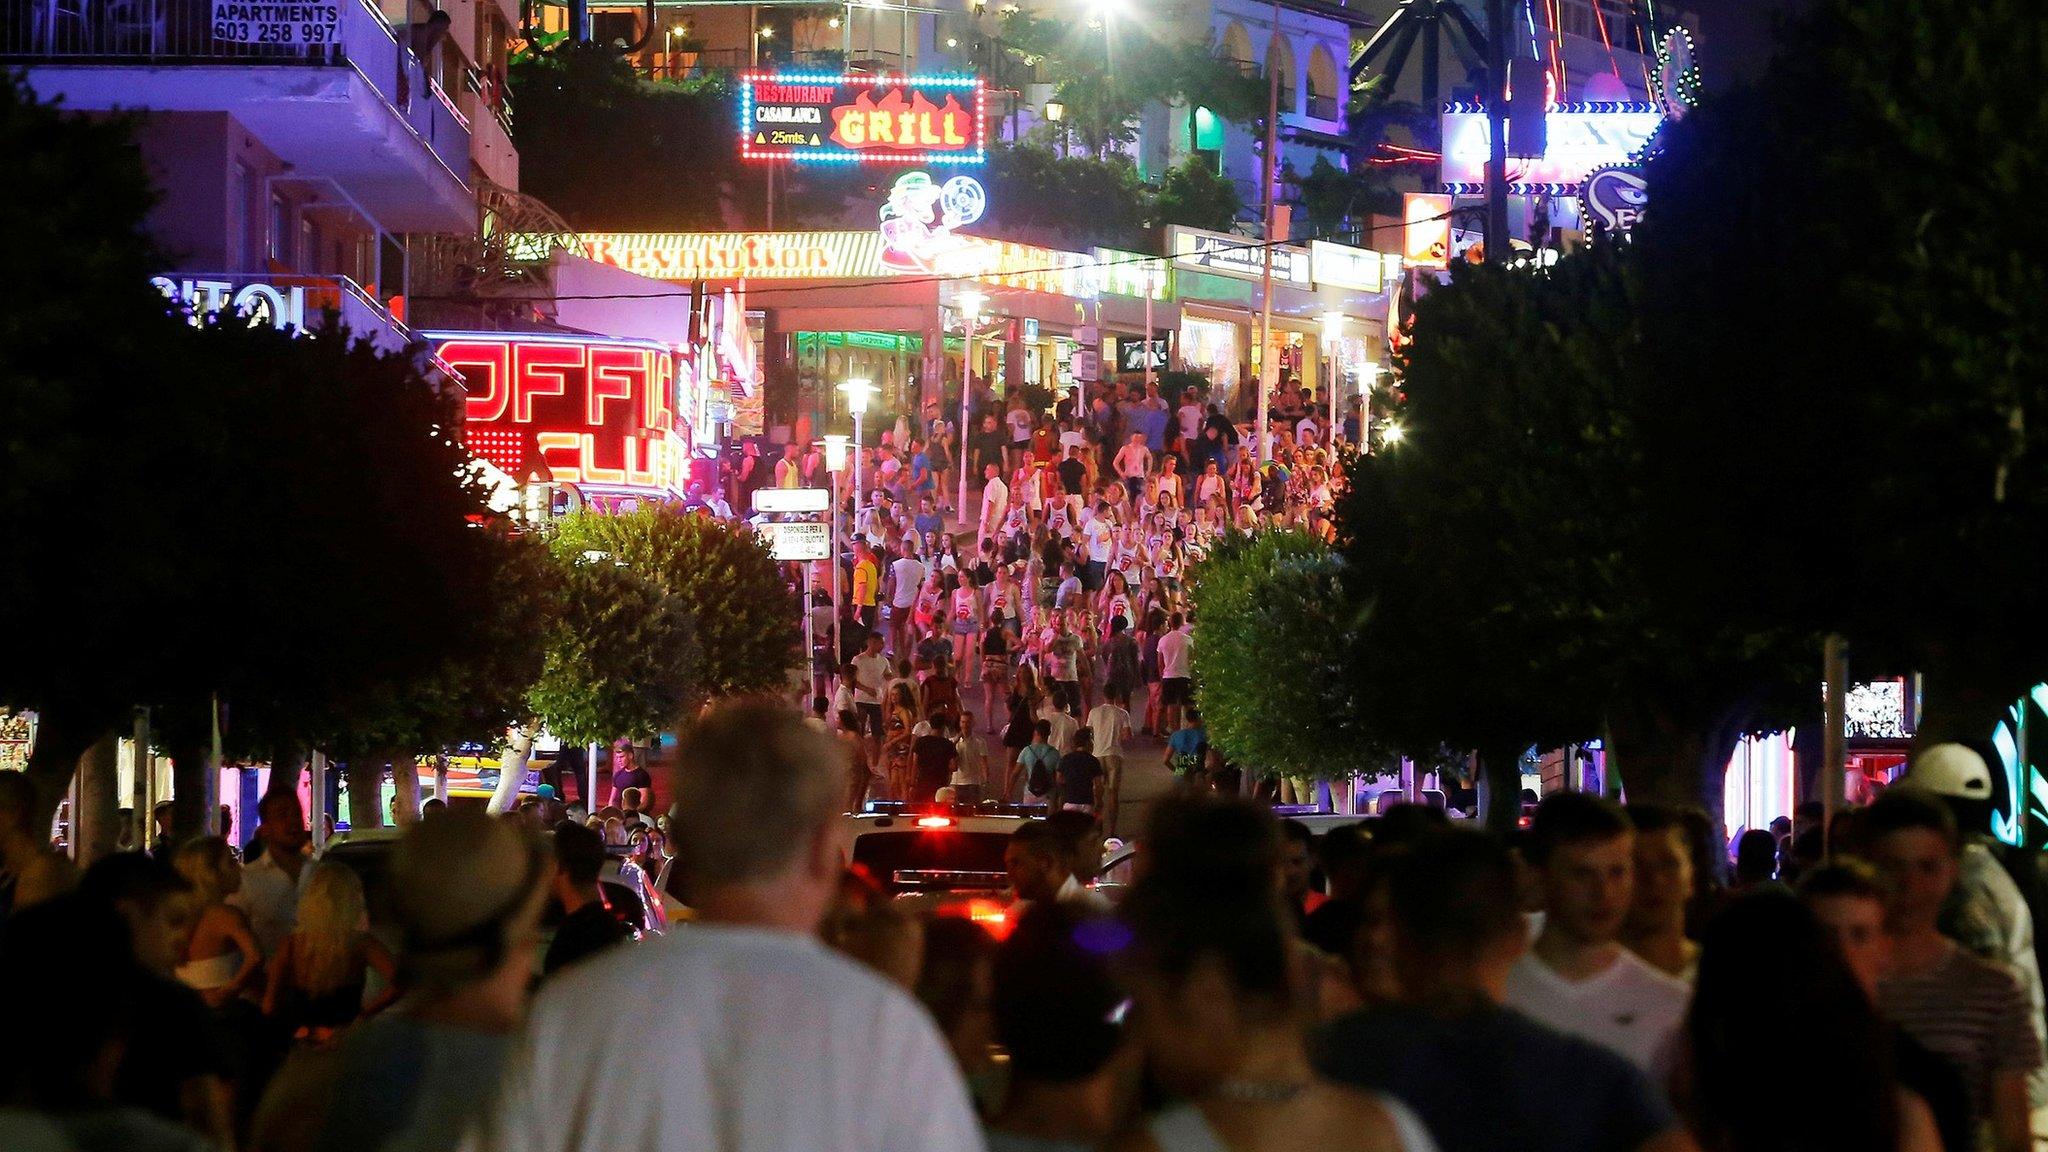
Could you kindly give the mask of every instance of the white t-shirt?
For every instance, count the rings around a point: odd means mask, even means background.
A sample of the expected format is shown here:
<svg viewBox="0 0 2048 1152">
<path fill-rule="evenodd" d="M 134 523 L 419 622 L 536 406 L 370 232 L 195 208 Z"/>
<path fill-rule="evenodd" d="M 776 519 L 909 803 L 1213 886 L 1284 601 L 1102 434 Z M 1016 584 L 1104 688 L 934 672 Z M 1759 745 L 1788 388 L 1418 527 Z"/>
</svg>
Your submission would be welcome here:
<svg viewBox="0 0 2048 1152">
<path fill-rule="evenodd" d="M 982 510 L 982 522 L 993 528 L 993 521 L 998 521 L 1007 509 L 1009 498 L 1009 488 L 998 478 L 987 481 L 984 491 Z"/>
<path fill-rule="evenodd" d="M 1089 561 L 1107 564 L 1114 549 L 1114 530 L 1102 520 L 1090 519 L 1083 528 L 1083 535 L 1087 546 Z"/>
<path fill-rule="evenodd" d="M 302 865 L 296 882 L 265 848 L 255 860 L 243 867 L 243 887 L 226 902 L 243 910 L 250 920 L 252 930 L 266 957 L 274 955 L 284 940 L 295 928 L 298 903 L 310 879 L 313 868 L 311 860 Z"/>
<path fill-rule="evenodd" d="M 1169 631 L 1161 636 L 1158 645 L 1162 679 L 1186 679 L 1190 677 L 1190 659 L 1191 637 L 1184 628 Z"/>
<path fill-rule="evenodd" d="M 891 565 L 891 572 L 894 582 L 892 605 L 899 609 L 908 608 L 914 603 L 918 590 L 925 576 L 925 567 L 920 561 L 907 556 L 895 560 Z"/>
<path fill-rule="evenodd" d="M 1034 422 L 1031 414 L 1026 409 L 1013 409 L 1007 413 L 1006 418 L 1013 444 L 1030 442 Z"/>
<path fill-rule="evenodd" d="M 854 696 L 856 704 L 879 704 L 890 673 L 890 663 L 887 656 L 879 653 L 871 656 L 864 652 L 852 658 L 856 680 Z"/>
<path fill-rule="evenodd" d="M 1569 982 L 1532 954 L 1525 954 L 1510 972 L 1507 983 L 1507 1005 L 1552 1028 L 1602 1045 L 1624 1056 L 1654 1079 L 1669 1071 L 1675 1038 L 1689 1005 L 1691 990 L 1686 983 L 1656 968 L 1625 949 L 1604 972 L 1584 980 Z"/>
<path fill-rule="evenodd" d="M 1130 714 L 1124 707 L 1105 702 L 1096 706 L 1088 713 L 1087 720 L 1093 742 L 1092 753 L 1097 757 L 1120 757 L 1124 754 L 1123 741 L 1130 735 Z"/>
<path fill-rule="evenodd" d="M 1318 428 L 1314 419 L 1310 417 L 1304 417 L 1296 424 L 1296 436 L 1298 444 L 1305 446 L 1314 445 L 1318 439 Z"/>
<path fill-rule="evenodd" d="M 1048 721 L 1051 730 L 1047 740 L 1056 751 L 1070 749 L 1073 737 L 1078 727 L 1077 721 L 1063 709 L 1055 708 L 1048 699 L 1041 707 L 1035 719 Z"/>
<path fill-rule="evenodd" d="M 616 948 L 556 977 L 536 1000 L 523 1041 L 509 1057 L 502 1098 L 463 1145 L 465 1152 L 815 1152 L 978 1152 L 986 1147 L 957 1066 L 927 1013 L 906 993 L 807 935 L 693 922 L 657 939 Z M 623 1045 L 616 1008 L 636 1005 L 633 1043 Z"/>
<path fill-rule="evenodd" d="M 1199 437 L 1205 416 L 1204 410 L 1200 406 L 1193 404 L 1187 404 L 1180 407 L 1177 412 L 1178 419 L 1183 438 L 1192 441 Z"/>
</svg>

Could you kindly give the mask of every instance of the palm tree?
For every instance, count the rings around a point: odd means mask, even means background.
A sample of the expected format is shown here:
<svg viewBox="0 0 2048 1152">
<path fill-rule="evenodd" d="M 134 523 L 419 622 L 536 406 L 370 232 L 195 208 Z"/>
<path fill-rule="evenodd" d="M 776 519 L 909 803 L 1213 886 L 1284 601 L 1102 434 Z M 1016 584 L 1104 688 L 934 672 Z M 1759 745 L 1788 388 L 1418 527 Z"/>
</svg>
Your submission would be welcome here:
<svg viewBox="0 0 2048 1152">
<path fill-rule="evenodd" d="M 1459 0 L 1401 0 L 1396 9 L 1353 58 L 1350 69 L 1354 90 L 1366 81 L 1365 72 L 1383 55 L 1387 56 L 1381 85 L 1385 97 L 1390 99 L 1419 39 L 1422 47 L 1422 110 L 1433 117 L 1438 110 L 1442 91 L 1440 59 L 1445 42 L 1468 69 L 1478 67 L 1486 57 L 1486 39 Z"/>
</svg>

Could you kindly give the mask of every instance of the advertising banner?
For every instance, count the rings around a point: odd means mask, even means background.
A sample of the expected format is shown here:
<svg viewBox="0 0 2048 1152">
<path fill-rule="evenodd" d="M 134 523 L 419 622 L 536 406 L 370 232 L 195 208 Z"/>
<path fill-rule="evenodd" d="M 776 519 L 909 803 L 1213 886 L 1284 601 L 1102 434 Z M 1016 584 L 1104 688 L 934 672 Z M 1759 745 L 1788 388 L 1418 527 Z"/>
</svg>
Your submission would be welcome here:
<svg viewBox="0 0 2048 1152">
<path fill-rule="evenodd" d="M 1665 115 L 1654 103 L 1563 103 L 1552 108 L 1546 116 L 1546 151 L 1539 159 L 1510 159 L 1507 168 L 1510 193 L 1563 195 L 1578 191 L 1582 181 L 1596 168 L 1627 163 L 1650 143 Z M 1475 195 L 1484 192 L 1490 135 L 1486 113 L 1478 105 L 1450 104 L 1442 117 L 1442 154 L 1441 177 L 1446 193 Z"/>
<path fill-rule="evenodd" d="M 275 45 L 324 45 L 337 43 L 340 12 L 339 3 L 296 3 L 250 2 L 243 0 L 213 0 L 211 30 L 213 40 L 224 43 Z"/>
</svg>

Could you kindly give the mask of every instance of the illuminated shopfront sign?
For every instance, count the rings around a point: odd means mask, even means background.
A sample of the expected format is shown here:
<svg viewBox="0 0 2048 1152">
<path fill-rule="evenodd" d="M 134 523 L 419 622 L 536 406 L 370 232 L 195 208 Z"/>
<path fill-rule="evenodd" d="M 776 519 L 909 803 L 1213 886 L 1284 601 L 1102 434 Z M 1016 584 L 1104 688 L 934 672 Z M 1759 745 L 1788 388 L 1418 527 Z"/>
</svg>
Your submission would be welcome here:
<svg viewBox="0 0 2048 1152">
<path fill-rule="evenodd" d="M 749 72 L 740 77 L 740 146 L 745 159 L 811 163 L 971 165 L 985 162 L 987 146 L 986 90 L 976 76 L 888 76 L 802 72 Z"/>
<path fill-rule="evenodd" d="M 1242 279 L 1262 279 L 1265 246 L 1255 239 L 1237 235 L 1174 226 L 1169 229 L 1169 241 L 1175 263 L 1182 267 Z M 1311 281 L 1309 252 L 1303 249 L 1277 245 L 1271 248 L 1272 277 L 1276 282 L 1309 285 Z"/>
<path fill-rule="evenodd" d="M 669 348 L 652 341 L 491 333 L 434 332 L 425 334 L 442 360 L 462 376 L 466 389 L 466 441 L 472 452 L 510 475 L 520 476 L 537 462 L 545 464 L 555 482 L 574 484 L 591 494 L 680 495 L 688 481 L 688 442 L 675 421 L 676 356 Z"/>
<path fill-rule="evenodd" d="M 250 326 L 268 326 L 283 331 L 309 332 L 324 327 L 331 315 L 355 338 L 368 340 L 378 349 L 394 353 L 410 347 L 414 337 L 365 291 L 345 277 L 319 275 L 224 273 L 175 273 L 151 277 L 151 284 L 176 308 L 196 324 L 223 314 L 243 317 Z"/>
<path fill-rule="evenodd" d="M 1404 234 L 1403 257 L 1406 264 L 1416 267 L 1446 268 L 1451 254 L 1451 225 L 1452 199 L 1448 195 L 1428 193 L 1404 193 Z"/>
<path fill-rule="evenodd" d="M 1509 192 L 1516 194 L 1571 194 L 1595 168 L 1626 163 L 1650 143 L 1665 115 L 1656 103 L 1559 103 L 1546 116 L 1547 144 L 1543 157 L 1508 160 Z M 1446 193 L 1478 194 L 1484 191 L 1490 134 L 1486 112 L 1476 104 L 1450 104 L 1442 115 L 1442 180 Z"/>
<path fill-rule="evenodd" d="M 1401 260 L 1398 256 L 1314 239 L 1309 245 L 1312 276 L 1316 284 L 1371 293 L 1381 292 L 1388 282 L 1398 279 Z"/>
</svg>

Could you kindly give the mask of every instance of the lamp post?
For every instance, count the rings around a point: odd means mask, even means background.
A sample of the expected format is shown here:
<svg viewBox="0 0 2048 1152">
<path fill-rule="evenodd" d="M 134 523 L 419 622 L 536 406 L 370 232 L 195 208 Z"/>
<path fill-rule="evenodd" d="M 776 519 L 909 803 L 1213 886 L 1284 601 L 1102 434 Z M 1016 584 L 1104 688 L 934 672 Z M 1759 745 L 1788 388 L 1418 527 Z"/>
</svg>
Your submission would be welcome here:
<svg viewBox="0 0 2048 1152">
<path fill-rule="evenodd" d="M 835 674 L 844 651 L 841 640 L 841 621 L 842 611 L 840 577 L 839 527 L 841 510 L 839 479 L 846 468 L 848 456 L 848 437 L 843 434 L 828 434 L 823 437 L 825 461 L 832 488 L 832 503 L 830 513 L 830 552 L 829 591 L 834 614 L 832 629 L 832 661 Z"/>
<path fill-rule="evenodd" d="M 672 42 L 676 37 L 688 37 L 688 29 L 687 25 L 679 23 L 664 31 L 664 56 L 668 74 L 668 78 L 672 80 L 676 78 L 677 70 L 674 63 Z"/>
<path fill-rule="evenodd" d="M 987 301 L 987 296 L 980 291 L 972 289 L 956 293 L 955 304 L 965 320 L 965 334 L 963 346 L 963 376 L 961 390 L 959 437 L 954 447 L 954 453 L 958 458 L 959 474 L 956 514 L 964 526 L 967 510 L 968 473 L 964 448 L 967 437 L 973 361 L 973 342 L 981 312 Z"/>
<path fill-rule="evenodd" d="M 1048 122 L 1059 126 L 1055 134 L 1058 145 L 1058 151 L 1064 157 L 1066 151 L 1065 146 L 1065 129 L 1062 123 L 1065 110 L 1063 103 L 1049 100 L 1044 104 L 1043 111 L 1044 119 Z"/>
<path fill-rule="evenodd" d="M 863 418 L 871 398 L 877 390 L 870 380 L 863 378 L 853 378 L 843 382 L 837 387 L 846 397 L 847 406 L 854 423 L 852 470 L 852 492 L 857 508 L 862 496 L 862 474 L 860 457 L 863 447 Z"/>
<path fill-rule="evenodd" d="M 1360 382 L 1361 424 L 1360 428 L 1361 452 L 1370 455 L 1372 448 L 1370 430 L 1371 392 L 1383 368 L 1378 362 L 1368 362 L 1362 366 Z M 1399 442 L 1398 427 L 1390 428 L 1388 443 Z"/>
<path fill-rule="evenodd" d="M 1338 366 L 1338 354 L 1345 318 L 1344 314 L 1335 310 L 1324 312 L 1321 317 L 1322 346 L 1328 375 L 1327 394 L 1329 411 L 1330 443 L 1334 449 L 1339 422 L 1338 400 L 1337 395 L 1340 383 L 1340 374 Z M 1361 438 L 1365 428 L 1361 420 Z"/>
</svg>

